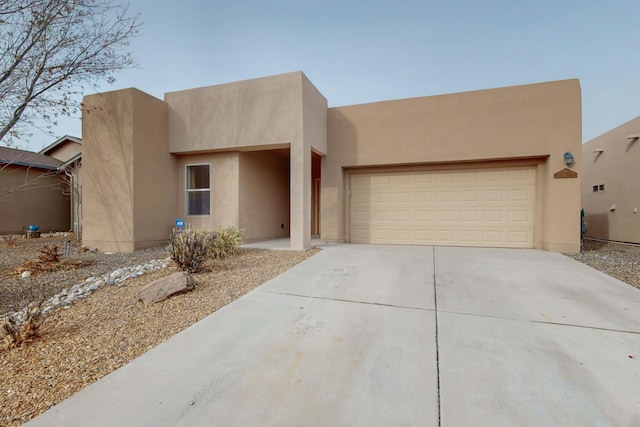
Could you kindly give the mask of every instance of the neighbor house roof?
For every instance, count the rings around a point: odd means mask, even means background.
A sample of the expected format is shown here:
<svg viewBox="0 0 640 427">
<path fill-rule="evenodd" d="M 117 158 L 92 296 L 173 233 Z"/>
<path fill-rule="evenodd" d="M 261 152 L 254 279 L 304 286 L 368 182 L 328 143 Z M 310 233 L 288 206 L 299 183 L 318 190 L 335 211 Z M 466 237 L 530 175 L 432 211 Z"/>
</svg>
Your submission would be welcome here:
<svg viewBox="0 0 640 427">
<path fill-rule="evenodd" d="M 68 167 L 70 165 L 82 159 L 82 153 L 79 153 L 77 154 L 61 164 L 60 169 L 64 169 Z"/>
<path fill-rule="evenodd" d="M 58 170 L 63 163 L 61 161 L 49 156 L 43 154 L 12 148 L 4 147 L 0 147 L 0 164 L 10 164 L 19 166 L 32 167 L 51 170 Z"/>
<path fill-rule="evenodd" d="M 74 137 L 69 135 L 65 135 L 60 138 L 51 144 L 39 151 L 40 154 L 48 155 L 52 151 L 60 145 L 68 141 L 74 142 L 75 143 L 80 144 L 82 143 L 80 138 Z"/>
</svg>

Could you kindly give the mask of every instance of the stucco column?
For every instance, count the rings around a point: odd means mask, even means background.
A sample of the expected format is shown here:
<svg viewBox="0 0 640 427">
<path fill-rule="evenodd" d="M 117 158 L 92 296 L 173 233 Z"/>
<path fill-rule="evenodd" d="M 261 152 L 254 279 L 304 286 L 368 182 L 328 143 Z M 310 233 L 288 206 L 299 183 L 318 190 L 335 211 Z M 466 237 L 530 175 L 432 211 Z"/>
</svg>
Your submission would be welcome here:
<svg viewBox="0 0 640 427">
<path fill-rule="evenodd" d="M 311 148 L 303 141 L 299 141 L 291 144 L 290 156 L 290 245 L 291 249 L 301 250 L 309 248 L 311 243 Z"/>
<path fill-rule="evenodd" d="M 177 212 L 177 197 L 173 189 L 177 180 L 176 162 L 168 150 L 168 108 L 164 102 L 136 89 L 126 89 L 84 97 L 84 105 L 91 113 L 83 113 L 83 164 L 82 168 L 83 200 L 83 244 L 103 251 L 130 252 L 137 249 L 164 243 L 171 231 Z"/>
</svg>

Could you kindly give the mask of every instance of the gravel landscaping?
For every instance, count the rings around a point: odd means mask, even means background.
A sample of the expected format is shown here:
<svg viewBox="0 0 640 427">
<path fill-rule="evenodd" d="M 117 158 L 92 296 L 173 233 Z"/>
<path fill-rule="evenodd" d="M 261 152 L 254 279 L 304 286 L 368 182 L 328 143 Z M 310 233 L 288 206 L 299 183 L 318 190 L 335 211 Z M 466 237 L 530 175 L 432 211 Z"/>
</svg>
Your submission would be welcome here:
<svg viewBox="0 0 640 427">
<path fill-rule="evenodd" d="M 640 246 L 637 245 L 607 242 L 585 239 L 582 252 L 575 255 L 568 255 L 572 258 L 609 275 L 634 287 L 640 289 Z"/>
<path fill-rule="evenodd" d="M 29 300 L 46 299 L 90 278 L 103 276 L 123 267 L 142 265 L 159 259 L 168 267 L 149 272 L 114 285 L 104 285 L 87 296 L 54 310 L 41 327 L 39 338 L 19 347 L 0 350 L 0 426 L 18 426 L 142 354 L 177 333 L 314 254 L 317 250 L 303 252 L 242 249 L 239 254 L 223 261 L 211 261 L 206 264 L 207 271 L 192 275 L 198 283 L 194 290 L 154 304 L 145 305 L 137 300 L 137 292 L 149 282 L 177 271 L 174 263 L 165 261 L 168 254 L 164 246 L 137 251 L 132 254 L 108 254 L 83 250 L 78 243 L 72 244 L 70 257 L 60 257 L 68 269 L 35 274 L 23 279 L 18 268 L 27 261 L 37 258 L 44 245 L 57 245 L 61 252 L 66 235 L 36 239 L 19 239 L 13 247 L 0 240 L 0 314 L 21 309 Z"/>
</svg>

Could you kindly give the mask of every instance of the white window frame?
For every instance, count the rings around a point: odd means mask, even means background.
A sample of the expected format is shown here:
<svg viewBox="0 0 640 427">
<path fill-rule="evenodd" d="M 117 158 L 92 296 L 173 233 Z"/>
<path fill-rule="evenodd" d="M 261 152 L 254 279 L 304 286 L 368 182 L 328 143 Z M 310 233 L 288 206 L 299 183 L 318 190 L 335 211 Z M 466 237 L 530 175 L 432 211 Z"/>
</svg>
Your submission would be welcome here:
<svg viewBox="0 0 640 427">
<path fill-rule="evenodd" d="M 211 216 L 211 163 L 196 163 L 192 164 L 185 164 L 185 212 L 186 216 L 190 216 L 207 217 Z M 208 188 L 189 189 L 189 168 L 197 166 L 207 166 L 209 173 L 209 184 Z M 209 192 L 209 212 L 205 214 L 190 214 L 189 195 L 191 192 Z"/>
<path fill-rule="evenodd" d="M 592 186 L 592 192 L 601 192 L 605 191 L 605 184 L 598 184 Z"/>
</svg>

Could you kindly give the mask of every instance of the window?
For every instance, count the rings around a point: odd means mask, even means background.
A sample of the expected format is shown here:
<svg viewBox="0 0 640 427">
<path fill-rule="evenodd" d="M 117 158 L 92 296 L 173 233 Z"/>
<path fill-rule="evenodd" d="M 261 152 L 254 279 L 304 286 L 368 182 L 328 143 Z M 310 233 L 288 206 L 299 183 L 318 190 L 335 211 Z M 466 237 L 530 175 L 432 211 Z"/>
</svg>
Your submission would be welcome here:
<svg viewBox="0 0 640 427">
<path fill-rule="evenodd" d="M 600 185 L 595 185 L 592 187 L 592 191 L 594 192 L 598 192 L 606 190 L 605 189 L 605 185 L 603 184 L 598 184 Z"/>
<path fill-rule="evenodd" d="M 210 165 L 194 165 L 186 167 L 186 211 L 187 215 L 210 215 Z"/>
</svg>

